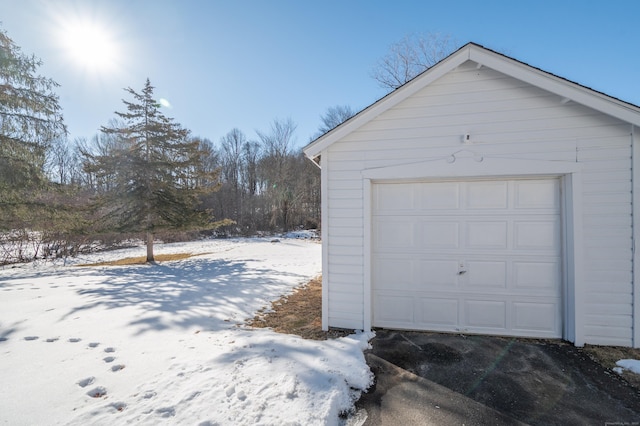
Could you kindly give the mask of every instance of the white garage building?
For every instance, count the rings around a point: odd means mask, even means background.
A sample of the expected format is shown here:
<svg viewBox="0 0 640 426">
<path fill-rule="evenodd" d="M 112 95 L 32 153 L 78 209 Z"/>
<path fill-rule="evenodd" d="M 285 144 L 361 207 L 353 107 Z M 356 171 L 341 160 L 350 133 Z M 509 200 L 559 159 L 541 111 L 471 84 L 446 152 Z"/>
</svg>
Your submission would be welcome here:
<svg viewBox="0 0 640 426">
<path fill-rule="evenodd" d="M 635 190 L 640 178 L 640 108 L 608 96 L 474 44 L 467 44 L 444 60 L 304 148 L 305 154 L 322 168 L 323 327 L 369 329 L 373 327 L 567 339 L 580 346 L 586 343 L 640 347 L 640 287 L 633 278 L 640 258 L 634 250 L 640 227 L 634 223 L 640 212 L 640 191 Z"/>
</svg>

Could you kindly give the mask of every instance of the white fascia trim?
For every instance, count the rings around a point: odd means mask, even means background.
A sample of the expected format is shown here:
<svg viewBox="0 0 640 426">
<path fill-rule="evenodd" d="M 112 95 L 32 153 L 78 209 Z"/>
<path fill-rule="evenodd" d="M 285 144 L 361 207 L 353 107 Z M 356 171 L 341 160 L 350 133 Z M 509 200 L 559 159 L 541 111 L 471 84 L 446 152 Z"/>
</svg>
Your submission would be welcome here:
<svg viewBox="0 0 640 426">
<path fill-rule="evenodd" d="M 462 48 L 411 81 L 402 86 L 371 105 L 343 124 L 303 148 L 304 153 L 311 159 L 315 158 L 319 153 L 336 141 L 344 137 L 388 109 L 399 103 L 468 60 L 475 62 L 480 66 L 485 66 L 555 94 L 566 100 L 570 100 L 640 127 L 640 108 L 634 106 L 551 74 L 515 60 L 488 50 L 476 45 L 470 44 Z"/>
<path fill-rule="evenodd" d="M 422 89 L 434 81 L 440 78 L 469 59 L 469 49 L 473 46 L 469 46 L 465 49 L 462 49 L 426 71 L 414 79 L 384 97 L 368 107 L 346 122 L 310 144 L 303 148 L 303 151 L 307 157 L 314 158 L 320 153 L 336 141 L 344 137 L 381 114 L 409 97 Z"/>
<path fill-rule="evenodd" d="M 568 99 L 629 123 L 640 125 L 640 109 L 631 105 L 590 89 L 519 62 L 510 58 L 501 56 L 476 46 L 471 46 L 469 59 L 473 61 L 520 80 L 555 94 L 563 98 Z"/>
</svg>

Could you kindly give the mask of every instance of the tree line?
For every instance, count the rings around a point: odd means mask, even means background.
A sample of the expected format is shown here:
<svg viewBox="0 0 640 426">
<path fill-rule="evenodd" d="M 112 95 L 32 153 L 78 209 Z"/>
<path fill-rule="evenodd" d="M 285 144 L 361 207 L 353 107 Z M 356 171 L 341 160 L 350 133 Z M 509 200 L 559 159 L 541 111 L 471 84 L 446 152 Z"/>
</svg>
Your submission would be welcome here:
<svg viewBox="0 0 640 426">
<path fill-rule="evenodd" d="M 204 185 L 210 189 L 199 194 L 200 207 L 210 213 L 211 217 L 225 220 L 209 231 L 228 236 L 239 235 L 252 235 L 258 232 L 285 232 L 289 230 L 303 228 L 318 228 L 320 224 L 320 169 L 307 159 L 295 144 L 295 123 L 290 119 L 275 119 L 267 131 L 258 133 L 258 139 L 252 141 L 239 129 L 233 128 L 216 143 L 208 139 L 197 136 L 184 139 L 188 148 L 197 154 L 197 162 L 189 165 L 194 169 L 191 184 L 195 187 Z M 63 139 L 54 141 L 46 162 L 47 177 L 59 187 L 71 188 L 84 198 L 102 194 L 120 198 L 123 193 L 113 193 L 117 183 L 117 175 L 107 170 L 111 161 L 120 164 L 128 159 L 126 153 L 118 150 L 120 130 L 114 131 L 109 129 L 126 129 L 125 124 L 114 119 L 104 131 L 90 139 L 78 138 L 70 143 Z M 170 162 L 172 169 L 176 170 L 176 163 Z M 117 156 L 119 152 L 123 152 L 123 159 Z"/>
<path fill-rule="evenodd" d="M 54 81 L 38 74 L 40 59 L 27 55 L 0 28 L 0 264 L 28 261 L 36 258 L 70 256 L 80 252 L 125 244 L 133 238 L 146 241 L 148 261 L 154 261 L 153 246 L 156 239 L 168 241 L 206 235 L 253 235 L 260 232 L 283 232 L 294 229 L 321 227 L 320 171 L 296 146 L 296 124 L 290 119 L 274 119 L 269 129 L 257 132 L 257 139 L 250 139 L 239 129 L 233 128 L 217 142 L 194 135 L 163 113 L 162 105 L 155 99 L 153 85 L 148 79 L 141 90 L 125 88 L 124 110 L 118 113 L 90 139 L 79 138 L 69 142 Z M 328 109 L 322 117 L 316 138 L 356 114 L 349 106 L 336 106 Z"/>
</svg>

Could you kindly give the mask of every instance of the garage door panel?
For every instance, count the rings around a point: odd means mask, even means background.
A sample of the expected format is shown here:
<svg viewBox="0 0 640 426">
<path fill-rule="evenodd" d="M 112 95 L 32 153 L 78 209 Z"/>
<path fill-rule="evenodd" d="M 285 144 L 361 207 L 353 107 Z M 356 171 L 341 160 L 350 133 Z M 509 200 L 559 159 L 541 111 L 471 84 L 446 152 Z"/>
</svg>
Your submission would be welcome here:
<svg viewBox="0 0 640 426">
<path fill-rule="evenodd" d="M 378 185 L 377 188 L 378 194 L 377 198 L 376 209 L 381 212 L 388 211 L 395 212 L 405 210 L 413 210 L 415 206 L 414 203 L 414 185 L 410 184 L 404 184 L 402 185 Z"/>
<path fill-rule="evenodd" d="M 457 210 L 460 206 L 460 183 L 456 182 L 441 182 L 421 186 L 420 195 L 420 206 L 421 210 L 426 210 L 430 211 L 437 210 Z"/>
<path fill-rule="evenodd" d="M 412 290 L 415 286 L 415 281 L 413 272 L 414 266 L 414 262 L 412 259 L 392 257 L 391 258 L 383 257 L 379 257 L 373 267 L 375 279 L 376 288 L 383 290 L 389 289 L 398 290 Z"/>
<path fill-rule="evenodd" d="M 487 300 L 465 300 L 464 305 L 464 324 L 465 328 L 488 328 L 507 329 L 506 314 L 506 309 L 507 305 L 505 301 Z"/>
<path fill-rule="evenodd" d="M 523 180 L 514 182 L 515 192 L 514 209 L 550 209 L 555 210 L 559 209 L 559 181 L 556 179 L 549 179 L 545 180 Z"/>
<path fill-rule="evenodd" d="M 424 325 L 437 327 L 444 326 L 455 327 L 459 322 L 458 314 L 459 306 L 459 302 L 457 298 L 420 298 L 420 316 L 417 320 Z"/>
<path fill-rule="evenodd" d="M 374 184 L 372 222 L 372 260 L 373 326 L 541 337 L 560 337 L 562 333 L 561 315 L 562 265 L 560 199 L 560 179 L 551 178 L 530 180 L 493 180 Z"/>
<path fill-rule="evenodd" d="M 552 303 L 514 302 L 512 310 L 513 314 L 513 329 L 525 332 L 530 331 L 543 332 L 551 334 L 556 334 L 560 332 L 559 327 L 559 319 L 560 315 L 558 303 Z"/>
<path fill-rule="evenodd" d="M 558 251 L 560 246 L 560 226 L 559 219 L 535 221 L 516 221 L 514 224 L 514 249 L 519 250 L 547 250 L 553 252 Z"/>
<path fill-rule="evenodd" d="M 458 286 L 458 271 L 459 269 L 458 262 L 450 259 L 434 258 L 430 259 L 422 259 L 420 262 L 420 282 L 418 286 L 420 290 L 438 289 L 440 290 L 454 288 Z"/>
<path fill-rule="evenodd" d="M 529 261 L 514 261 L 513 266 L 513 279 L 514 287 L 518 289 L 528 289 L 548 291 L 551 294 L 555 294 L 555 290 L 560 287 L 561 277 L 561 268 L 557 261 L 553 260 L 548 262 L 540 261 L 533 262 Z"/>
<path fill-rule="evenodd" d="M 421 222 L 420 226 L 422 230 L 422 248 L 427 250 L 434 249 L 457 249 L 460 245 L 460 223 L 440 220 L 435 220 L 430 222 L 422 221 Z"/>
<path fill-rule="evenodd" d="M 480 181 L 476 182 L 470 182 L 466 184 L 465 208 L 469 210 L 480 209 L 506 209 L 508 206 L 508 187 L 507 182 L 499 181 Z"/>
<path fill-rule="evenodd" d="M 467 271 L 464 275 L 465 282 L 465 286 L 475 292 L 499 288 L 504 290 L 507 286 L 507 261 L 468 261 L 466 264 Z"/>
<path fill-rule="evenodd" d="M 466 246 L 471 249 L 493 248 L 506 249 L 508 240 L 508 221 L 470 221 L 466 223 Z"/>
<path fill-rule="evenodd" d="M 401 296 L 396 293 L 382 292 L 378 292 L 374 298 L 375 302 L 374 307 L 376 311 L 376 317 L 379 321 L 384 322 L 414 323 L 414 297 L 410 296 Z"/>
<path fill-rule="evenodd" d="M 415 247 L 415 237 L 414 222 L 403 218 L 389 218 L 383 217 L 375 219 L 375 233 L 376 237 L 374 243 L 374 247 L 378 247 L 387 249 L 392 248 L 399 248 L 406 249 Z"/>
</svg>

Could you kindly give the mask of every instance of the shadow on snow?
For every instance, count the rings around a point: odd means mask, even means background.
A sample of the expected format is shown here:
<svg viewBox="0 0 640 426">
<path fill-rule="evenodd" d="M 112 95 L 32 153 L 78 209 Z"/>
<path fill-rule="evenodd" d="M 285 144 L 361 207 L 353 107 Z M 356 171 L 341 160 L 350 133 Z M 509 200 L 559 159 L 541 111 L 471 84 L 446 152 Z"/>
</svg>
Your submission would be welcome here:
<svg viewBox="0 0 640 426">
<path fill-rule="evenodd" d="M 168 264 L 143 265 L 126 267 L 116 267 L 93 270 L 85 277 L 96 284 L 76 291 L 86 301 L 62 317 L 63 320 L 89 310 L 101 307 L 112 309 L 134 307 L 144 311 L 130 325 L 138 327 L 137 335 L 152 330 L 160 331 L 171 328 L 182 328 L 199 327 L 205 330 L 228 328 L 230 324 L 241 323 L 261 307 L 276 299 L 292 287 L 288 282 L 302 282 L 305 276 L 264 268 L 257 269 L 246 266 L 252 260 L 234 261 L 202 258 Z M 100 277 L 97 283 L 91 276 Z"/>
</svg>

